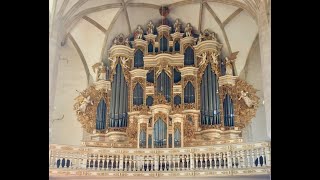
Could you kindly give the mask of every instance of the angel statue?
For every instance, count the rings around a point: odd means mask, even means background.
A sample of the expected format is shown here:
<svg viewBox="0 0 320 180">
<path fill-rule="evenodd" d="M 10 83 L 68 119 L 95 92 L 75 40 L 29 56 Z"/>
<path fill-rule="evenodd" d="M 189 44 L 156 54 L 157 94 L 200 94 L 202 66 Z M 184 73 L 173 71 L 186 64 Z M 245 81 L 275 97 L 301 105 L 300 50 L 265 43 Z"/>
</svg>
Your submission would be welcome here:
<svg viewBox="0 0 320 180">
<path fill-rule="evenodd" d="M 101 63 L 97 63 L 92 66 L 93 70 L 96 74 L 96 81 L 102 80 L 106 80 L 106 69 L 103 63 L 104 62 L 99 62 Z"/>
<path fill-rule="evenodd" d="M 111 60 L 111 64 L 110 67 L 112 71 L 116 66 L 117 62 L 116 64 L 117 58 L 115 57 L 113 58 L 109 57 L 110 62 Z"/>
<path fill-rule="evenodd" d="M 217 52 L 213 52 L 212 54 L 211 52 L 211 56 L 213 64 L 216 64 L 217 66 L 218 62 L 218 58 L 217 58 L 219 54 Z"/>
<path fill-rule="evenodd" d="M 126 64 L 126 62 L 130 59 L 125 57 L 120 57 L 121 62 L 123 66 L 124 69 L 125 67 L 125 69 L 129 68 Z"/>
<path fill-rule="evenodd" d="M 92 101 L 90 96 L 89 96 L 86 98 L 83 97 L 83 99 L 81 103 L 80 104 L 79 108 L 77 110 L 78 115 L 80 112 L 85 113 L 86 109 L 88 105 L 93 105 L 93 101 Z"/>
<path fill-rule="evenodd" d="M 226 60 L 226 75 L 232 75 L 233 77 L 233 64 L 235 61 L 237 57 L 237 55 L 239 52 L 238 50 L 237 52 L 231 53 L 231 55 L 225 58 Z"/>
<path fill-rule="evenodd" d="M 135 39 L 142 39 L 143 31 L 143 30 L 140 25 L 139 25 L 137 29 L 135 31 L 134 35 Z"/>
<path fill-rule="evenodd" d="M 147 26 L 147 34 L 153 34 L 154 25 L 153 25 L 152 21 L 150 21 Z"/>
<path fill-rule="evenodd" d="M 186 37 L 192 36 L 192 27 L 190 23 L 187 23 L 186 27 L 185 28 Z"/>
<path fill-rule="evenodd" d="M 251 99 L 247 96 L 248 92 L 241 91 L 241 95 L 238 100 L 243 99 L 245 103 L 248 107 L 252 107 L 253 103 Z"/>
<path fill-rule="evenodd" d="M 181 22 L 180 24 L 179 19 L 176 19 L 174 25 L 175 32 L 179 32 L 180 34 L 180 30 Z"/>
<path fill-rule="evenodd" d="M 198 66 L 199 67 L 200 67 L 204 64 L 205 64 L 207 56 L 207 52 L 202 53 L 202 56 L 197 56 L 201 58 L 201 60 Z"/>
</svg>

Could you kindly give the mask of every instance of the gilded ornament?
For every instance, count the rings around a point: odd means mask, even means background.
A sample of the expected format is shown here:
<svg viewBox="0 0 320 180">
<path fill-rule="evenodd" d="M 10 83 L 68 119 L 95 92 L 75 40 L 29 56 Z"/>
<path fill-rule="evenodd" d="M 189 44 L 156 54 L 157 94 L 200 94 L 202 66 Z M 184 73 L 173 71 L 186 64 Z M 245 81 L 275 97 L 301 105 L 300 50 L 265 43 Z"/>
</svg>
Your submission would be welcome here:
<svg viewBox="0 0 320 180">
<path fill-rule="evenodd" d="M 102 98 L 104 99 L 108 107 L 109 105 L 109 99 L 107 95 L 107 93 L 105 93 L 105 89 L 96 90 L 92 85 L 85 90 L 81 93 L 81 95 L 76 98 L 76 102 L 74 105 L 74 109 L 77 113 L 76 114 L 78 118 L 78 120 L 81 124 L 84 129 L 89 133 L 92 133 L 95 128 L 96 122 L 96 111 L 98 104 Z M 87 105 L 86 107 L 79 111 L 80 108 L 83 107 L 83 102 L 85 96 L 86 98 L 86 102 L 90 101 L 90 105 Z"/>
</svg>

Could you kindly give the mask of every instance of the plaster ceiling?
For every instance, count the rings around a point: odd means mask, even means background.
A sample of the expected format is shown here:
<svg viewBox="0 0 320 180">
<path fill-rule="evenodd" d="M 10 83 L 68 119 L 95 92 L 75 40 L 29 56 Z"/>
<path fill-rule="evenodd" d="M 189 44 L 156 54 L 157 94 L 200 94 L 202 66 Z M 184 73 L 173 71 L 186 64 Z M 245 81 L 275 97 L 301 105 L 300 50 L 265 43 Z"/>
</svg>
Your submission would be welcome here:
<svg viewBox="0 0 320 180">
<path fill-rule="evenodd" d="M 251 5 L 257 1 L 251 0 L 244 1 L 240 0 L 147 0 L 149 1 L 141 0 L 57 0 L 55 12 L 60 12 L 65 23 L 65 27 L 68 31 L 67 34 L 72 36 L 79 47 L 84 57 L 91 75 L 94 76 L 91 66 L 97 62 L 103 61 L 107 62 L 107 50 L 111 47 L 112 41 L 118 34 L 122 33 L 127 36 L 136 29 L 138 25 L 142 25 L 145 31 L 146 25 L 151 19 L 155 23 L 160 20 L 159 7 L 162 5 L 168 5 L 170 9 L 170 13 L 168 17 L 173 20 L 179 18 L 182 23 L 182 29 L 186 24 L 190 22 L 195 32 L 199 32 L 199 26 L 202 30 L 208 29 L 217 33 L 219 41 L 223 44 L 223 48 L 222 53 L 223 57 L 229 55 L 231 52 L 240 51 L 237 60 L 235 64 L 237 73 L 240 74 L 246 62 L 249 51 L 258 32 L 255 16 L 251 15 L 255 12 Z"/>
</svg>

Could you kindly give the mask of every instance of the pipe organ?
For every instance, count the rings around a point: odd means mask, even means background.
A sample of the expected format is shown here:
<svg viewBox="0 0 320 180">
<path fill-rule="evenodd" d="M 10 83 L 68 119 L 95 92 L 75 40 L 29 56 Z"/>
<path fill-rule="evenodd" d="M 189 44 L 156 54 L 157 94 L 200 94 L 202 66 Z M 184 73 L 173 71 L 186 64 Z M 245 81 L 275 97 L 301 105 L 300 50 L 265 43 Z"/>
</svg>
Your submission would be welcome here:
<svg viewBox="0 0 320 180">
<path fill-rule="evenodd" d="M 220 44 L 215 33 L 208 30 L 196 34 L 189 22 L 184 29 L 178 19 L 173 23 L 164 16 L 156 28 L 151 21 L 145 28 L 138 26 L 134 34 L 127 37 L 121 34 L 114 38 L 113 44 L 108 51 L 108 67 L 103 63 L 98 63 L 93 66 L 98 77 L 95 82 L 77 97 L 74 108 L 83 127 L 90 135 L 90 139 L 82 143 L 88 146 L 115 147 L 160 148 L 175 148 L 226 143 L 237 143 L 242 141 L 241 131 L 255 115 L 259 99 L 254 88 L 246 82 L 238 78 L 234 73 L 234 64 L 238 51 L 223 57 L 221 53 L 222 44 Z"/>
</svg>

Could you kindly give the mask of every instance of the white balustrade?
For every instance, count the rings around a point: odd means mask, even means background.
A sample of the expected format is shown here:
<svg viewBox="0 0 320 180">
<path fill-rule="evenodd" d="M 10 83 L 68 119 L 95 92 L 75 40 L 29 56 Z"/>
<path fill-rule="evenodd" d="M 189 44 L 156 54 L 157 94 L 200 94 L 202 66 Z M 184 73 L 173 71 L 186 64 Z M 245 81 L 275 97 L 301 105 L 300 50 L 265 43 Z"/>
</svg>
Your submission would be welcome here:
<svg viewBox="0 0 320 180">
<path fill-rule="evenodd" d="M 127 173 L 140 172 L 151 173 L 161 171 L 165 173 L 174 171 L 178 172 L 183 171 L 218 171 L 243 169 L 266 168 L 270 168 L 271 163 L 270 154 L 270 144 L 265 142 L 261 142 L 257 143 L 247 143 L 239 144 L 219 145 L 207 147 L 195 147 L 173 148 L 162 148 L 161 152 L 157 151 L 143 151 L 140 149 L 129 148 L 125 149 L 115 148 L 78 147 L 74 146 L 58 145 L 50 145 L 49 156 L 49 169 L 61 169 L 73 171 L 76 170 L 101 171 L 107 172 L 112 171 L 129 172 Z M 127 153 L 118 153 L 123 151 Z M 88 152 L 87 154 L 83 152 Z"/>
</svg>

